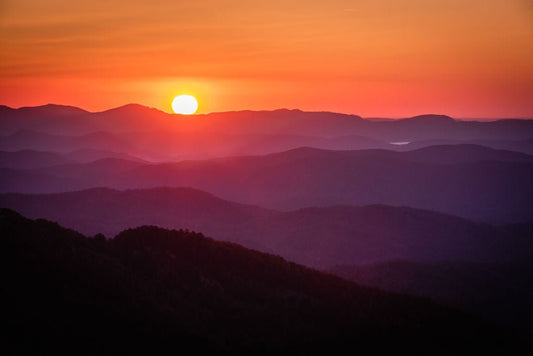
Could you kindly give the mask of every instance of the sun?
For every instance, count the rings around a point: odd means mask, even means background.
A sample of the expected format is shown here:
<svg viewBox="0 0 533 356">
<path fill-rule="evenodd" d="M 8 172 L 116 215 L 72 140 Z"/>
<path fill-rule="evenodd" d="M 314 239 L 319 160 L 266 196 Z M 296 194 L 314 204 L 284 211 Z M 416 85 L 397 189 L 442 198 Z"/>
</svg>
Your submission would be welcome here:
<svg viewBox="0 0 533 356">
<path fill-rule="evenodd" d="M 189 95 L 179 95 L 174 98 L 172 102 L 172 108 L 175 113 L 178 114 L 190 115 L 195 113 L 198 108 L 198 102 L 193 96 Z"/>
</svg>

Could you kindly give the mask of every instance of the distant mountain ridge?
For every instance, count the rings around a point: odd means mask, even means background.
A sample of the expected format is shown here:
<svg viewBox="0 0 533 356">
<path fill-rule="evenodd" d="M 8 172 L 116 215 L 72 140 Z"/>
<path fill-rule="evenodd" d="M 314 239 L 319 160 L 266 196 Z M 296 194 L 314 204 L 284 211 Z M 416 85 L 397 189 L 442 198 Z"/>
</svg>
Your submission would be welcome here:
<svg viewBox="0 0 533 356">
<path fill-rule="evenodd" d="M 108 151 L 130 155 L 149 161 L 159 162 L 247 155 L 259 155 L 280 152 L 304 146 L 333 150 L 386 149 L 401 151 L 431 145 L 435 142 L 467 144 L 479 144 L 500 149 L 509 149 L 526 153 L 533 153 L 533 120 L 503 120 L 487 122 L 459 121 L 444 115 L 421 115 L 410 118 L 385 121 L 366 120 L 358 116 L 329 112 L 311 112 L 283 109 L 268 111 L 253 111 L 249 110 L 203 114 L 188 116 L 171 114 L 136 104 L 130 104 L 100 112 L 88 112 L 70 106 L 49 105 L 13 109 L 4 106 L 0 113 L 0 150 L 9 151 L 25 150 L 52 151 L 63 153 L 79 150 L 91 150 Z"/>
<path fill-rule="evenodd" d="M 495 224 L 526 222 L 533 220 L 533 211 L 530 202 L 533 198 L 533 169 L 532 156 L 467 145 L 431 147 L 415 151 L 401 152 L 382 150 L 333 151 L 310 148 L 303 148 L 262 156 L 229 157 L 200 161 L 184 161 L 177 163 L 154 164 L 118 159 L 109 159 L 86 163 L 76 163 L 30 170 L 0 168 L 0 192 L 37 193 L 56 193 L 98 187 L 121 189 L 141 189 L 162 186 L 196 188 L 216 195 L 227 200 L 279 210 L 291 210 L 314 206 L 379 204 L 410 207 L 441 212 Z"/>
<path fill-rule="evenodd" d="M 404 119 L 402 120 L 407 121 L 405 120 L 412 122 L 418 121 L 437 122 L 444 122 L 451 123 L 457 121 L 451 117 L 446 115 L 428 114 L 422 114 L 424 115 L 419 115 Z M 401 120 L 403 119 L 398 119 Z"/>
<path fill-rule="evenodd" d="M 60 135 L 25 129 L 6 136 L 0 136 L 0 150 L 11 151 L 27 150 L 44 151 L 53 151 L 59 153 L 67 153 L 78 150 L 90 150 L 109 151 L 126 155 L 131 155 L 153 161 L 177 161 L 187 159 L 201 159 L 241 155 L 252 155 L 273 153 L 304 146 L 332 149 L 386 148 L 391 146 L 381 141 L 362 136 L 353 135 L 331 138 L 297 135 L 271 134 L 224 134 L 204 132 L 200 134 L 192 133 L 164 133 L 160 132 L 138 133 L 124 133 L 120 134 L 101 131 L 76 136 Z"/>
<path fill-rule="evenodd" d="M 40 168 L 70 163 L 74 162 L 58 153 L 52 152 L 29 150 L 21 150 L 13 152 L 0 151 L 0 167 L 4 168 L 23 169 Z"/>
<path fill-rule="evenodd" d="M 88 163 L 105 159 L 119 159 L 129 161 L 149 163 L 131 155 L 108 151 L 89 149 L 81 149 L 65 153 L 61 153 L 48 151 L 41 151 L 26 149 L 15 151 L 0 151 L 0 168 L 21 169 L 31 169 L 48 167 L 76 163 Z"/>
<path fill-rule="evenodd" d="M 129 104 L 124 106 L 100 112 L 90 113 L 80 109 L 65 106 L 51 105 L 30 108 L 10 109 L 6 107 L 0 111 L 0 133 L 7 134 L 23 129 L 42 130 L 51 133 L 77 135 L 102 130 L 112 132 L 142 132 L 148 130 L 167 130 L 206 131 L 237 134 L 250 134 L 254 133 L 269 134 L 290 134 L 329 137 L 356 134 L 386 141 L 408 141 L 439 138 L 458 139 L 490 138 L 527 139 L 533 136 L 533 120 L 504 120 L 487 122 L 469 121 L 457 121 L 445 115 L 421 115 L 410 118 L 391 121 L 375 121 L 365 120 L 358 116 L 328 112 L 306 112 L 299 110 L 243 111 L 203 114 L 186 117 L 170 114 L 151 108 L 136 104 Z M 48 120 L 45 126 L 42 122 L 43 117 Z"/>
<path fill-rule="evenodd" d="M 166 228 L 184 228 L 204 232 L 217 239 L 234 242 L 262 251 L 274 253 L 290 260 L 313 267 L 328 268 L 341 264 L 358 264 L 402 259 L 414 261 L 437 261 L 454 259 L 493 263 L 515 260 L 533 249 L 533 241 L 522 240 L 522 232 L 510 236 L 503 228 L 476 223 L 453 216 L 411 208 L 376 205 L 363 207 L 341 206 L 302 209 L 288 212 L 281 212 L 227 201 L 205 192 L 189 188 L 160 188 L 119 191 L 106 188 L 97 188 L 76 192 L 42 195 L 0 194 L 0 207 L 13 209 L 31 218 L 45 218 L 90 235 L 103 233 L 110 238 L 125 229 L 145 225 L 154 225 Z"/>
<path fill-rule="evenodd" d="M 521 139 L 516 140 L 508 139 L 489 139 L 485 140 L 481 139 L 461 140 L 443 139 L 423 140 L 411 142 L 401 145 L 396 145 L 395 149 L 401 151 L 408 151 L 420 148 L 438 145 L 449 145 L 472 144 L 497 149 L 519 152 L 531 155 L 533 155 L 533 138 Z"/>
<path fill-rule="evenodd" d="M 34 106 L 27 106 L 18 108 L 14 108 L 4 105 L 0 105 L 0 112 L 24 115 L 31 114 L 29 115 L 40 114 L 68 115 L 84 114 L 89 113 L 89 111 L 82 109 L 78 107 L 68 105 L 52 104 L 44 104 L 46 105 Z"/>
</svg>

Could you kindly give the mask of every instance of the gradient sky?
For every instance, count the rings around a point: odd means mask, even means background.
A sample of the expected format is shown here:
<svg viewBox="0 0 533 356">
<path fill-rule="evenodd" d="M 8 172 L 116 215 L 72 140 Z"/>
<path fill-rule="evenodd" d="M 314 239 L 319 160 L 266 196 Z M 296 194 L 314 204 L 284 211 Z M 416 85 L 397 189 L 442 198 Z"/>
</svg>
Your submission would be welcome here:
<svg viewBox="0 0 533 356">
<path fill-rule="evenodd" d="M 326 110 L 370 116 L 404 117 L 424 113 L 441 113 L 459 117 L 533 117 L 533 0 L 274 0 L 266 1 L 222 0 L 185 1 L 156 0 L 144 1 L 0 0 L 0 103 L 15 107 L 54 103 L 74 105 L 94 112 L 133 102 L 169 111 L 172 97 L 183 92 L 198 97 L 201 112 L 252 109 L 299 108 L 305 110 Z"/>
</svg>

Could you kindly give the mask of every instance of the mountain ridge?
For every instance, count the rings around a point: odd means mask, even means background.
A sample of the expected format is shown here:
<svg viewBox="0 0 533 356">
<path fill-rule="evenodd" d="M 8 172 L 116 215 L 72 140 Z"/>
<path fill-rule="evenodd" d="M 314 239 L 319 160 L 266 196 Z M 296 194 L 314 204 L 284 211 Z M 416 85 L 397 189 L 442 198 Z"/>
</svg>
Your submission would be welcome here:
<svg viewBox="0 0 533 356">
<path fill-rule="evenodd" d="M 49 103 L 48 104 L 29 106 L 14 107 L 0 103 L 0 109 L 22 110 L 35 109 L 75 109 L 72 111 L 80 111 L 86 113 L 95 114 L 109 112 L 116 110 L 122 110 L 139 109 L 143 110 L 148 109 L 151 111 L 155 110 L 161 113 L 172 115 L 174 114 L 163 110 L 138 103 L 130 103 L 95 111 L 90 111 L 77 106 L 63 104 Z M 331 111 L 310 111 L 294 108 L 278 108 L 276 109 L 244 109 L 238 110 L 216 111 L 207 113 L 195 114 L 195 116 L 202 116 L 220 114 L 247 113 L 262 112 L 260 113 L 279 112 L 312 113 L 319 114 L 335 114 L 365 119 L 367 118 L 354 114 Z M 460 119 L 443 114 L 431 114 L 425 113 L 406 117 L 392 118 L 379 116 L 379 120 L 406 120 L 433 119 L 447 121 L 451 120 L 456 121 Z M 468 118 L 460 118 L 461 121 L 474 121 L 484 119 L 480 122 L 487 122 L 503 120 L 533 120 L 533 117 L 524 117 L 518 118 L 514 117 L 504 118 L 482 118 L 470 117 Z M 373 116 L 368 119 L 374 119 L 377 117 Z"/>
<path fill-rule="evenodd" d="M 31 218 L 43 218 L 57 222 L 91 236 L 102 233 L 111 238 L 125 229 L 143 225 L 154 225 L 166 228 L 186 228 L 203 232 L 219 240 L 234 242 L 248 247 L 282 256 L 286 259 L 313 267 L 328 268 L 340 264 L 370 263 L 398 259 L 408 259 L 414 261 L 436 261 L 448 259 L 460 259 L 483 262 L 502 262 L 518 258 L 532 248 L 532 244 L 522 237 L 524 229 L 517 225 L 517 233 L 509 234 L 506 227 L 497 227 L 471 221 L 456 216 L 418 209 L 383 205 L 355 206 L 338 205 L 325 207 L 313 207 L 284 212 L 231 202 L 197 189 L 160 187 L 151 189 L 122 191 L 106 188 L 97 188 L 67 193 L 30 195 L 26 194 L 0 194 L 0 207 L 13 209 Z"/>
<path fill-rule="evenodd" d="M 411 207 L 447 213 L 474 220 L 499 224 L 531 221 L 533 216 L 528 200 L 533 194 L 530 183 L 533 172 L 531 157 L 519 153 L 482 149 L 481 160 L 478 148 L 474 147 L 475 154 L 466 156 L 464 147 L 440 147 L 440 161 L 435 158 L 434 148 L 411 152 L 399 152 L 379 150 L 334 151 L 303 148 L 285 152 L 260 156 L 241 156 L 204 160 L 182 161 L 175 163 L 145 163 L 114 158 L 88 163 L 78 163 L 27 170 L 2 168 L 0 179 L 2 192 L 35 193 L 63 192 L 102 186 L 119 189 L 141 189 L 159 186 L 187 186 L 209 192 L 227 200 L 286 211 L 309 206 L 323 206 L 339 204 L 356 205 L 380 204 Z M 426 150 L 433 153 L 425 155 Z"/>
</svg>

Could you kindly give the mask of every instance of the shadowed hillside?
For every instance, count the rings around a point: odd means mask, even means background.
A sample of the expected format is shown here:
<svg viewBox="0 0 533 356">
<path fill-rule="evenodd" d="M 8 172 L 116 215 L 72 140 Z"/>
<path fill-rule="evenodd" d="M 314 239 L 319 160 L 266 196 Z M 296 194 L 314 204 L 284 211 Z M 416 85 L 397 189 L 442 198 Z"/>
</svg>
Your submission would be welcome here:
<svg viewBox="0 0 533 356">
<path fill-rule="evenodd" d="M 415 353 L 425 351 L 430 347 L 433 354 L 466 354 L 483 349 L 512 351 L 511 347 L 520 347 L 508 333 L 461 314 L 420 299 L 389 294 L 366 288 L 287 262 L 277 257 L 245 249 L 237 245 L 216 242 L 197 233 L 145 227 L 126 231 L 109 241 L 100 238 L 90 239 L 49 222 L 28 220 L 8 210 L 1 210 L 0 219 L 2 260 L 10 269 L 2 269 L 4 303 L 1 311 L 9 342 L 3 346 L 9 351 L 35 353 L 76 349 L 80 353 L 124 353 L 159 352 L 163 350 L 187 350 L 235 353 L 262 352 L 302 353 L 339 352 L 344 346 L 381 353 L 390 350 L 408 350 Z"/>
<path fill-rule="evenodd" d="M 531 260 L 533 250 L 529 249 L 529 260 L 519 260 L 504 264 L 497 264 L 475 263 L 463 261 L 452 261 L 425 263 L 405 261 L 396 261 L 369 265 L 349 266 L 339 266 L 329 271 L 334 274 L 361 284 L 378 288 L 388 291 L 407 294 L 421 297 L 430 298 L 440 303 L 464 310 L 513 327 L 531 331 L 531 322 L 533 318 L 533 310 L 531 303 L 533 292 L 530 282 L 533 278 L 533 268 Z"/>
</svg>

